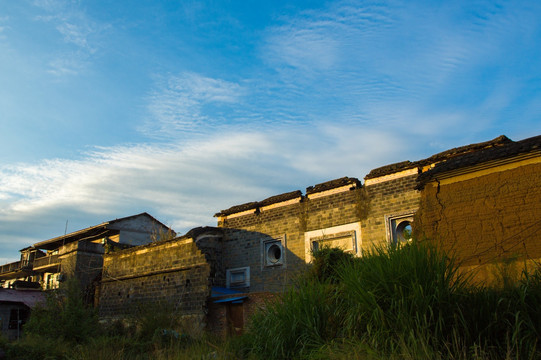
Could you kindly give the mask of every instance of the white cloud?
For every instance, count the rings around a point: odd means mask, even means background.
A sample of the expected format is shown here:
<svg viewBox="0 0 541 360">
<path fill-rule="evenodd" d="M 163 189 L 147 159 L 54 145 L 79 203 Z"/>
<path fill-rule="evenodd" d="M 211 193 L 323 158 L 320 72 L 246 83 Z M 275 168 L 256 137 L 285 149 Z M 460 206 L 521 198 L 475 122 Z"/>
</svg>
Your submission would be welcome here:
<svg viewBox="0 0 541 360">
<path fill-rule="evenodd" d="M 199 132 L 203 124 L 207 127 L 220 126 L 220 119 L 209 115 L 210 111 L 202 108 L 211 106 L 218 107 L 233 104 L 241 100 L 245 90 L 238 84 L 223 80 L 206 77 L 193 73 L 183 73 L 183 74 L 162 79 L 151 93 L 148 100 L 148 108 L 149 116 L 148 120 L 141 130 L 147 134 L 162 138 L 176 137 L 182 132 Z"/>
<path fill-rule="evenodd" d="M 63 57 L 55 58 L 49 62 L 49 68 L 47 72 L 56 76 L 71 76 L 79 74 L 87 65 L 87 61 L 76 53 L 68 53 Z"/>
<path fill-rule="evenodd" d="M 67 219 L 75 225 L 85 219 L 84 227 L 93 225 L 92 218 L 97 223 L 118 217 L 146 211 L 182 233 L 195 226 L 215 225 L 214 213 L 241 203 L 258 200 L 283 192 L 301 189 L 319 182 L 343 176 L 364 176 L 368 166 L 384 164 L 387 157 L 400 145 L 396 138 L 388 134 L 364 131 L 360 128 L 345 129 L 324 125 L 303 129 L 301 136 L 293 128 L 275 132 L 225 132 L 198 139 L 165 145 L 140 145 L 99 148 L 81 160 L 49 160 L 35 165 L 23 164 L 0 167 L 0 223 L 6 232 L 16 233 L 22 223 L 40 224 L 40 233 L 28 234 L 26 229 L 19 243 L 11 246 L 21 248 L 30 244 L 22 242 L 34 237 L 34 241 L 44 240 L 35 237 L 47 232 L 56 237 L 62 223 Z M 384 150 L 376 145 L 377 141 L 390 143 Z"/>
<path fill-rule="evenodd" d="M 99 23 L 91 19 L 81 8 L 77 2 L 48 0 L 42 1 L 35 1 L 34 4 L 43 14 L 35 16 L 34 20 L 52 25 L 61 37 L 61 39 L 56 46 L 59 50 L 49 55 L 53 58 L 49 62 L 50 67 L 49 73 L 58 76 L 72 76 L 78 74 L 88 66 L 92 57 L 102 45 L 102 37 L 111 27 L 109 24 Z"/>
</svg>

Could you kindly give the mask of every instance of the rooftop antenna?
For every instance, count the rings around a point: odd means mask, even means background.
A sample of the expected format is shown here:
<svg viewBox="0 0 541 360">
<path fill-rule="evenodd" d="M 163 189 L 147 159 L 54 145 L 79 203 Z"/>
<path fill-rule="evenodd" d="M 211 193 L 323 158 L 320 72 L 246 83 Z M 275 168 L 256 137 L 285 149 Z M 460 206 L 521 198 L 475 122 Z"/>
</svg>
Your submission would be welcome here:
<svg viewBox="0 0 541 360">
<path fill-rule="evenodd" d="M 68 219 L 66 220 L 65 231 L 62 244 L 64 247 L 65 243 L 65 235 L 67 234 L 68 220 Z"/>
</svg>

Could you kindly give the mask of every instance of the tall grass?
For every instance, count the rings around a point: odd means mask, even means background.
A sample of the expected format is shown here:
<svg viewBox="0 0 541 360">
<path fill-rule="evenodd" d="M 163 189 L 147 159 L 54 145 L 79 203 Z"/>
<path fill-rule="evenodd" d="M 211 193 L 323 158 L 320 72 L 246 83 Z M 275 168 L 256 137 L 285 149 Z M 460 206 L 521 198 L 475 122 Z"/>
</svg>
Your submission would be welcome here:
<svg viewBox="0 0 541 360">
<path fill-rule="evenodd" d="M 251 353 L 265 359 L 374 358 L 451 359 L 531 359 L 541 357 L 538 347 L 541 331 L 541 274 L 539 270 L 524 275 L 518 283 L 506 283 L 505 287 L 489 288 L 470 285 L 469 279 L 460 274 L 458 265 L 438 250 L 425 244 L 413 243 L 405 246 L 375 249 L 360 259 L 337 255 L 337 249 L 324 249 L 314 255 L 316 267 L 277 302 L 269 304 L 265 310 L 254 317 L 245 340 Z M 334 263 L 325 265 L 320 262 L 330 260 Z"/>
<path fill-rule="evenodd" d="M 448 341 L 453 334 L 449 330 L 454 328 L 456 304 L 454 295 L 465 291 L 468 283 L 457 272 L 451 261 L 433 248 L 413 244 L 408 246 L 385 249 L 377 248 L 361 260 L 342 265 L 339 271 L 341 280 L 337 294 L 340 299 L 338 310 L 343 323 L 343 338 L 359 338 L 378 350 L 393 351 L 410 343 L 433 349 L 438 347 L 435 342 Z"/>
</svg>

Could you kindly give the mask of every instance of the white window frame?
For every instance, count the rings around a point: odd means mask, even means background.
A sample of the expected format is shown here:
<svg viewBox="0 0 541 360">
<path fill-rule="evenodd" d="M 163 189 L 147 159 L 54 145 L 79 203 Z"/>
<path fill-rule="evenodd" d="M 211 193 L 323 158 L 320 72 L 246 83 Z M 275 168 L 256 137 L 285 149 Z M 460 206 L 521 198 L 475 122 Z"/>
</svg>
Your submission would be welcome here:
<svg viewBox="0 0 541 360">
<path fill-rule="evenodd" d="M 361 225 L 360 221 L 347 224 L 335 226 L 327 228 L 309 231 L 304 233 L 305 241 L 305 262 L 309 264 L 312 260 L 312 256 L 313 242 L 323 241 L 323 242 L 347 236 L 351 236 L 352 239 L 351 248 L 344 250 L 350 252 L 355 256 L 361 256 L 362 252 Z"/>
<path fill-rule="evenodd" d="M 404 241 L 397 232 L 398 227 L 405 221 L 409 222 L 412 227 L 415 213 L 415 209 L 406 211 L 389 215 L 385 215 L 386 237 L 389 244 L 397 244 Z"/>
<path fill-rule="evenodd" d="M 226 287 L 229 288 L 240 288 L 249 287 L 250 285 L 250 267 L 242 267 L 238 268 L 226 269 Z M 236 282 L 232 283 L 232 276 L 236 275 L 237 274 L 243 274 L 244 278 L 244 282 Z"/>
</svg>

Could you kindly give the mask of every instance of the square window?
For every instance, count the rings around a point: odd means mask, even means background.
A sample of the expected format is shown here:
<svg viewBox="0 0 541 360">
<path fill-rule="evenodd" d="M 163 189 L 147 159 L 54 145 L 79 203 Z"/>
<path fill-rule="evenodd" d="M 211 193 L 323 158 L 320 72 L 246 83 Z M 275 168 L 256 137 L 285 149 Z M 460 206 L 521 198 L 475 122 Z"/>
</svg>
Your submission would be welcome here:
<svg viewBox="0 0 541 360">
<path fill-rule="evenodd" d="M 356 251 L 356 237 L 355 231 L 347 231 L 343 232 L 315 237 L 310 239 L 312 242 L 312 251 L 316 251 L 323 247 L 339 248 L 346 252 L 355 253 Z"/>
<path fill-rule="evenodd" d="M 361 222 L 354 222 L 351 223 L 308 231 L 304 233 L 305 247 L 305 262 L 310 263 L 313 258 L 313 252 L 324 247 L 339 248 L 356 256 L 362 256 L 361 229 Z"/>
<path fill-rule="evenodd" d="M 239 268 L 230 269 L 226 270 L 226 288 L 231 288 L 250 287 L 250 267 L 243 267 Z"/>
</svg>

